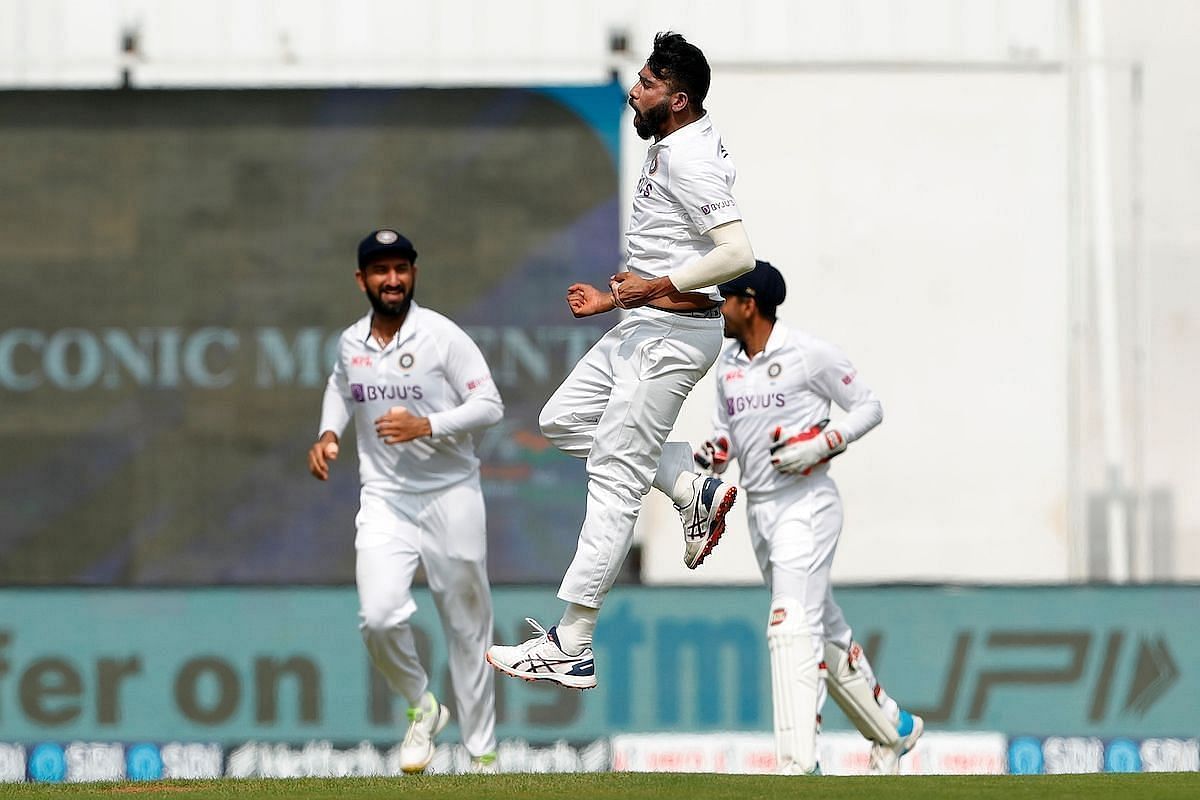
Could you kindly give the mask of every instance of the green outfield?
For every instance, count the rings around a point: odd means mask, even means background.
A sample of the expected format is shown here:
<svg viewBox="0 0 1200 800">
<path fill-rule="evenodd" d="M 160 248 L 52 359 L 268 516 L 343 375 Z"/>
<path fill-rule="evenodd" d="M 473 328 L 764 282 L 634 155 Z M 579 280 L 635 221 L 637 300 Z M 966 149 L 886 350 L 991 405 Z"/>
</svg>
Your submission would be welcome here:
<svg viewBox="0 0 1200 800">
<path fill-rule="evenodd" d="M 1041 776 L 943 776 L 798 778 L 769 776 L 646 773 L 522 774 L 490 776 L 430 776 L 394 778 L 300 779 L 189 781 L 140 783 L 46 784 L 0 784 L 0 797 L 42 797 L 171 798 L 175 800 L 256 800 L 260 798 L 308 800 L 352 800 L 356 798 L 394 798 L 407 795 L 424 800 L 475 800 L 481 798 L 532 800 L 652 798 L 666 800 L 733 800 L 803 796 L 805 800 L 919 798 L 1017 798 L 1031 800 L 1157 798 L 1200 798 L 1200 773 L 1106 774 Z"/>
</svg>

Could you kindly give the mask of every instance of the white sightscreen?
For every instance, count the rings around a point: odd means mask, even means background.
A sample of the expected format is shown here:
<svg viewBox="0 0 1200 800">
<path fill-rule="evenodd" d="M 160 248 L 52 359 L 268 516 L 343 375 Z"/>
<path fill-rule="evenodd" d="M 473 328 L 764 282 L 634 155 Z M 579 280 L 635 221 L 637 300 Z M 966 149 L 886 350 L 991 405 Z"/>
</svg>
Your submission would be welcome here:
<svg viewBox="0 0 1200 800">
<path fill-rule="evenodd" d="M 884 423 L 839 458 L 833 471 L 846 503 L 846 524 L 833 574 L 838 581 L 1058 581 L 1067 579 L 1068 247 L 1066 79 L 1060 72 L 798 71 L 716 74 L 708 106 L 740 170 L 736 192 L 758 257 L 774 262 L 788 278 L 789 296 L 780 318 L 841 345 L 884 403 Z M 679 529 L 669 505 L 653 493 L 639 528 L 645 550 L 643 577 L 650 582 L 758 580 L 741 510 L 719 551 L 695 574 L 682 567 Z M 676 431 L 694 443 L 708 432 L 714 390 L 710 374 L 688 400 Z M 622 180 L 634 180 L 646 145 L 627 131 Z"/>
</svg>

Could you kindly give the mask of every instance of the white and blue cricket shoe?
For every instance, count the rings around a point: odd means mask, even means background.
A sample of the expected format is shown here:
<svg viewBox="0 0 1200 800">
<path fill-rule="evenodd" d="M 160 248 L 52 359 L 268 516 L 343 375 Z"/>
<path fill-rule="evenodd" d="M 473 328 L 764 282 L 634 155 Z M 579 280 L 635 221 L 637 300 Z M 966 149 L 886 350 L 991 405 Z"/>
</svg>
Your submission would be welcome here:
<svg viewBox="0 0 1200 800">
<path fill-rule="evenodd" d="M 714 476 L 698 475 L 692 480 L 692 497 L 690 502 L 674 506 L 680 515 L 684 532 L 684 563 L 690 569 L 695 569 L 704 561 L 720 541 L 725 529 L 725 517 L 736 501 L 737 487 Z"/>
<path fill-rule="evenodd" d="M 551 681 L 568 688 L 581 689 L 594 688 L 597 684 L 595 675 L 593 650 L 590 646 L 575 654 L 568 654 L 562 650 L 555 626 L 547 630 L 534 620 L 525 618 L 538 635 L 520 644 L 513 646 L 494 645 L 487 650 L 486 659 L 494 668 L 508 675 L 529 681 L 542 680 Z"/>
</svg>

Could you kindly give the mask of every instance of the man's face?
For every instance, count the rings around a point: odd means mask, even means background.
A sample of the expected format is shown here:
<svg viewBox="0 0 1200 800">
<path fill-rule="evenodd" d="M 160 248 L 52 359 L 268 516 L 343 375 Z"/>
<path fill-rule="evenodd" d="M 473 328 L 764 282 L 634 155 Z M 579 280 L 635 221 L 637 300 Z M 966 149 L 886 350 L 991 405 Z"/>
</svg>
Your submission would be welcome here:
<svg viewBox="0 0 1200 800">
<path fill-rule="evenodd" d="M 670 114 L 672 100 L 675 95 L 667 82 L 656 77 L 648 66 L 644 66 L 639 73 L 638 78 L 629 91 L 629 104 L 634 112 L 634 127 L 641 139 L 659 138 Z"/>
<path fill-rule="evenodd" d="M 740 339 L 755 311 L 755 304 L 752 298 L 734 294 L 723 295 L 724 301 L 721 306 L 721 312 L 723 320 L 723 335 L 727 338 Z"/>
<path fill-rule="evenodd" d="M 407 313 L 413 298 L 417 269 L 407 258 L 395 256 L 381 255 L 371 260 L 356 272 L 357 281 L 367 296 L 376 314 L 387 317 L 400 317 Z"/>
</svg>

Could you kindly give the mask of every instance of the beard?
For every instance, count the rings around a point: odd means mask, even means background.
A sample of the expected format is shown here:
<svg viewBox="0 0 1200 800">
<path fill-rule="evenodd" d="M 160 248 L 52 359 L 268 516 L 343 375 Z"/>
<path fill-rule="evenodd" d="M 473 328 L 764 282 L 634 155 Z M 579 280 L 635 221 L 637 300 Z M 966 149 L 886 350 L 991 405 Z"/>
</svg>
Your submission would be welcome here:
<svg viewBox="0 0 1200 800">
<path fill-rule="evenodd" d="M 668 99 L 658 105 L 650 107 L 644 112 L 640 112 L 634 107 L 634 124 L 635 130 L 639 137 L 646 140 L 657 136 L 664 126 L 669 116 L 670 103 Z M 631 100 L 630 105 L 634 105 Z"/>
<path fill-rule="evenodd" d="M 380 292 L 373 292 L 369 288 L 364 291 L 376 315 L 387 318 L 400 318 L 406 315 L 412 303 L 415 293 L 415 285 L 405 292 L 401 300 L 394 302 L 384 301 Z"/>
</svg>

